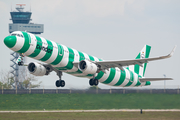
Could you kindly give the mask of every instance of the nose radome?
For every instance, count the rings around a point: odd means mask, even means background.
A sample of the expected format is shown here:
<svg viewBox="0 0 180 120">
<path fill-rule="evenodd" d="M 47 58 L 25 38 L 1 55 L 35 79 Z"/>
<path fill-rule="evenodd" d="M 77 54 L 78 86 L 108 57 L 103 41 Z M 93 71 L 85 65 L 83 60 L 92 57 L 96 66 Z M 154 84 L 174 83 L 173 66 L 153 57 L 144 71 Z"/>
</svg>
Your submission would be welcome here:
<svg viewBox="0 0 180 120">
<path fill-rule="evenodd" d="M 16 36 L 8 36 L 4 39 L 4 43 L 7 47 L 12 48 L 14 45 L 15 47 L 16 41 Z"/>
</svg>

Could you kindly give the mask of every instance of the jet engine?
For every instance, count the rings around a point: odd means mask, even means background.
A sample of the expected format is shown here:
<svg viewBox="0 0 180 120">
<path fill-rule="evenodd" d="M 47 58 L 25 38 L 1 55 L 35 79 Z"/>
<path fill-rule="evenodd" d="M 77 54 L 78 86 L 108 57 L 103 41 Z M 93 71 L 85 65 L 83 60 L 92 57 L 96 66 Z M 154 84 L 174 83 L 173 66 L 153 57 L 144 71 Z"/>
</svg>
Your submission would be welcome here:
<svg viewBox="0 0 180 120">
<path fill-rule="evenodd" d="M 46 75 L 47 70 L 46 69 L 44 66 L 40 64 L 35 62 L 30 62 L 32 63 L 29 63 L 28 67 L 28 71 L 32 74 L 36 76 L 41 76 Z"/>
<path fill-rule="evenodd" d="M 80 61 L 80 63 L 78 64 L 78 68 L 85 74 L 95 74 L 96 73 L 98 69 L 97 65 L 91 62 L 86 60 L 84 60 Z"/>
</svg>

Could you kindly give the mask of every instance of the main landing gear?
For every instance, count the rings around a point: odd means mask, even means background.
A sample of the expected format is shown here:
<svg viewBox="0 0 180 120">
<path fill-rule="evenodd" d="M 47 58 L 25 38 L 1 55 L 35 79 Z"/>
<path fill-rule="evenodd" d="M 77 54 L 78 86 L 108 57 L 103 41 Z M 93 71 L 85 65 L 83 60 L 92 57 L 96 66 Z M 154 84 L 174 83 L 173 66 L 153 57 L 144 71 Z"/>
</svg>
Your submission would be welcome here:
<svg viewBox="0 0 180 120">
<path fill-rule="evenodd" d="M 63 80 L 61 80 L 62 72 L 60 71 L 58 71 L 57 74 L 59 77 L 59 81 L 58 79 L 55 83 L 56 87 L 64 87 L 65 85 L 65 81 Z"/>
<path fill-rule="evenodd" d="M 90 86 L 94 86 L 93 85 L 97 86 L 99 83 L 98 79 L 93 78 L 89 80 L 89 81 Z"/>
</svg>

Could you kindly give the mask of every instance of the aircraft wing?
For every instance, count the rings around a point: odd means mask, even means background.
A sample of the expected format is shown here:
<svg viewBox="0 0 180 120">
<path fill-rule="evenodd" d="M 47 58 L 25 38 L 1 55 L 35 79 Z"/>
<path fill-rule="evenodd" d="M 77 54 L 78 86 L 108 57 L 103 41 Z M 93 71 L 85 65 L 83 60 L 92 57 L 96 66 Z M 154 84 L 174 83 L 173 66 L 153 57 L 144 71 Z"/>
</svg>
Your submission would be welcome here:
<svg viewBox="0 0 180 120">
<path fill-rule="evenodd" d="M 122 70 L 124 69 L 121 67 L 126 66 L 133 65 L 137 64 L 141 66 L 142 66 L 143 63 L 148 63 L 150 61 L 159 60 L 169 58 L 172 56 L 175 50 L 176 46 L 175 46 L 171 52 L 171 53 L 165 56 L 156 57 L 152 58 L 137 59 L 129 60 L 115 61 L 101 61 L 95 62 L 100 68 L 101 70 L 105 70 L 105 69 L 117 67 L 121 69 Z"/>
<path fill-rule="evenodd" d="M 153 81 L 168 80 L 174 80 L 171 78 L 139 78 L 140 82 Z"/>
</svg>

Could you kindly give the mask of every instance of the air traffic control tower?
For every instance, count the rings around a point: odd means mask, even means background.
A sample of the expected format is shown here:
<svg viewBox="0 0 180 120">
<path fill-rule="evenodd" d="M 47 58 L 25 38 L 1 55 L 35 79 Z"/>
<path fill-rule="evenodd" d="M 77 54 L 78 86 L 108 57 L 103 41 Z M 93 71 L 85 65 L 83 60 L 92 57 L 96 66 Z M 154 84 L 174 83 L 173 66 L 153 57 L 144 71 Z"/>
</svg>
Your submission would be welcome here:
<svg viewBox="0 0 180 120">
<path fill-rule="evenodd" d="M 31 18 L 32 12 L 23 12 L 25 4 L 16 4 L 20 7 L 16 7 L 16 9 L 17 11 L 10 12 L 11 16 L 11 17 L 10 21 L 11 19 L 13 23 L 11 24 L 9 24 L 9 33 L 13 32 L 14 31 L 25 31 L 35 34 L 39 34 L 43 33 L 44 29 L 44 25 L 42 24 L 38 24 L 30 23 L 31 19 L 32 20 Z"/>
<path fill-rule="evenodd" d="M 9 33 L 11 33 L 15 31 L 24 31 L 35 34 L 39 34 L 43 33 L 44 29 L 44 25 L 42 24 L 38 24 L 30 23 L 31 19 L 32 12 L 24 12 L 24 8 L 25 4 L 15 4 L 17 5 L 16 10 L 18 11 L 12 11 L 10 12 L 12 23 L 9 24 Z M 19 56 L 19 54 L 15 52 L 11 53 L 11 54 L 13 58 L 10 60 L 14 63 L 10 66 L 13 70 L 11 72 L 13 75 L 15 82 L 13 86 L 15 88 L 19 89 L 23 89 L 23 87 L 21 83 L 26 77 L 27 76 L 25 70 L 26 72 L 26 68 L 23 66 L 18 66 L 16 63 L 16 61 Z M 26 61 L 26 57 L 24 57 L 24 64 Z"/>
</svg>

